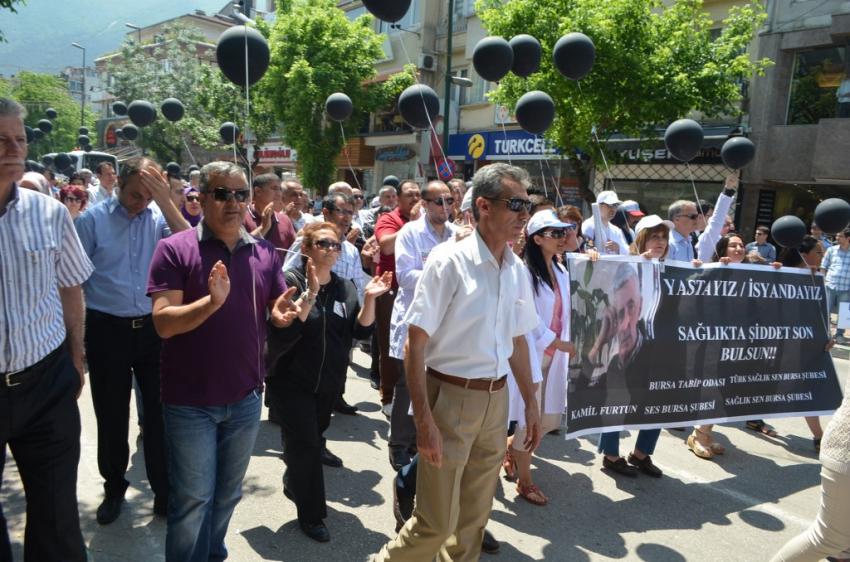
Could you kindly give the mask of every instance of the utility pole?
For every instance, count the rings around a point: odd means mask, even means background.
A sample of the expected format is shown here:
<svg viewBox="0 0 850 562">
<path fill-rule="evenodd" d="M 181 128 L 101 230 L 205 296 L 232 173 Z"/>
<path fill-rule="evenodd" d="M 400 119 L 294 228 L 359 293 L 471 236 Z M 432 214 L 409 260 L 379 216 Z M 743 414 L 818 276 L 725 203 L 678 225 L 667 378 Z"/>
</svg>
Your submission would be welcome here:
<svg viewBox="0 0 850 562">
<path fill-rule="evenodd" d="M 454 0 L 448 0 L 447 29 L 446 66 L 445 75 L 444 107 L 443 124 L 443 143 L 444 151 L 448 151 L 449 139 L 450 111 L 451 104 L 452 70 L 453 32 Z"/>
</svg>

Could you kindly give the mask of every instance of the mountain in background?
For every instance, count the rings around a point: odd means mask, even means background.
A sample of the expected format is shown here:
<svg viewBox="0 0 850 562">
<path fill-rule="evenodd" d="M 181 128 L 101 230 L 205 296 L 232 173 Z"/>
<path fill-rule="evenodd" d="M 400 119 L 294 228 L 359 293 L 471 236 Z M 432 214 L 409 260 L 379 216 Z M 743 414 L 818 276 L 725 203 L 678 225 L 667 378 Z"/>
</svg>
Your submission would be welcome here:
<svg viewBox="0 0 850 562">
<path fill-rule="evenodd" d="M 226 0 L 28 0 L 26 5 L 16 4 L 17 14 L 0 9 L 0 26 L 8 42 L 0 44 L 0 74 L 7 76 L 26 70 L 55 74 L 67 66 L 80 66 L 83 52 L 71 46 L 74 41 L 86 48 L 86 66 L 92 66 L 95 59 L 118 49 L 130 29 L 123 24 L 130 23 L 143 27 L 201 9 L 211 16 L 226 6 Z"/>
</svg>

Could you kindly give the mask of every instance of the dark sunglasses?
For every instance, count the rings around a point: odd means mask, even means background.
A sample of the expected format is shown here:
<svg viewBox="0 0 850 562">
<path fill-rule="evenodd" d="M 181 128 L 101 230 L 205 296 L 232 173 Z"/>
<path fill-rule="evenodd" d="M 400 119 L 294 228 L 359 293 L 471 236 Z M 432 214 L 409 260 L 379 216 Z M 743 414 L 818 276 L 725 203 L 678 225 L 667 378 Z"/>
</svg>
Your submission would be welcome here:
<svg viewBox="0 0 850 562">
<path fill-rule="evenodd" d="M 188 195 L 190 196 L 186 196 L 186 200 L 190 202 L 198 202 L 199 200 L 199 196 L 197 195 Z"/>
<path fill-rule="evenodd" d="M 239 203 L 243 203 L 246 202 L 250 195 L 250 189 L 230 190 L 223 187 L 218 187 L 211 190 L 205 191 L 208 193 L 212 193 L 215 200 L 221 202 L 226 202 L 231 200 L 235 200 Z"/>
<path fill-rule="evenodd" d="M 316 241 L 314 245 L 319 248 L 327 250 L 336 251 L 341 250 L 341 243 L 332 240 L 326 239 L 321 239 Z"/>
<path fill-rule="evenodd" d="M 426 199 L 426 201 L 434 203 L 440 206 L 448 205 L 449 206 L 454 204 L 455 200 L 453 197 L 443 197 L 435 199 Z"/>
<path fill-rule="evenodd" d="M 69 196 L 65 198 L 66 203 L 67 202 L 71 202 L 73 203 L 78 202 L 82 202 L 82 199 L 75 197 Z"/>
<path fill-rule="evenodd" d="M 363 195 L 353 195 L 352 197 L 353 199 L 357 199 L 361 200 L 365 198 L 364 197 Z"/>
<path fill-rule="evenodd" d="M 699 216 L 698 212 L 693 214 L 683 214 L 677 215 L 677 219 L 679 217 L 685 217 L 691 220 L 696 220 Z"/>
<path fill-rule="evenodd" d="M 576 230 L 576 225 L 571 224 L 563 228 L 554 229 L 545 231 L 539 234 L 542 236 L 554 239 L 562 239 L 566 237 L 569 232 Z"/>
<path fill-rule="evenodd" d="M 508 209 L 513 212 L 518 213 L 523 211 L 530 213 L 534 203 L 530 199 L 516 198 L 510 198 L 510 199 L 491 197 L 485 197 L 486 199 L 505 202 Z"/>
</svg>

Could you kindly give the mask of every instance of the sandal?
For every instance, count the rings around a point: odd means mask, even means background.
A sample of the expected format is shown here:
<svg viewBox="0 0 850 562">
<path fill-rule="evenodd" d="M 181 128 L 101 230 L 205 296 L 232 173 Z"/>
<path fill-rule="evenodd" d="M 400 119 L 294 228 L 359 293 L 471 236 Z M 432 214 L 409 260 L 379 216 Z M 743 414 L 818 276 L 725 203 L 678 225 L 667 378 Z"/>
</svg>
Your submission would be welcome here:
<svg viewBox="0 0 850 562">
<path fill-rule="evenodd" d="M 751 420 L 746 422 L 746 427 L 752 430 L 760 433 L 769 437 L 777 437 L 778 435 L 777 431 L 771 426 L 767 424 L 762 420 Z"/>
<path fill-rule="evenodd" d="M 515 482 L 517 479 L 516 469 L 516 465 L 515 461 L 512 456 L 509 449 L 507 449 L 502 464 L 505 474 L 504 479 L 510 482 Z"/>
<path fill-rule="evenodd" d="M 814 438 L 812 439 L 814 448 L 817 453 L 819 453 L 821 448 L 821 442 L 822 438 Z"/>
<path fill-rule="evenodd" d="M 544 506 L 548 503 L 548 499 L 534 483 L 524 487 L 521 483 L 517 483 L 517 493 L 528 502 L 538 506 Z"/>
<path fill-rule="evenodd" d="M 697 433 L 695 429 L 687 439 L 687 447 L 697 456 L 704 459 L 712 459 L 715 454 L 710 445 L 706 446 L 697 439 Z"/>
</svg>

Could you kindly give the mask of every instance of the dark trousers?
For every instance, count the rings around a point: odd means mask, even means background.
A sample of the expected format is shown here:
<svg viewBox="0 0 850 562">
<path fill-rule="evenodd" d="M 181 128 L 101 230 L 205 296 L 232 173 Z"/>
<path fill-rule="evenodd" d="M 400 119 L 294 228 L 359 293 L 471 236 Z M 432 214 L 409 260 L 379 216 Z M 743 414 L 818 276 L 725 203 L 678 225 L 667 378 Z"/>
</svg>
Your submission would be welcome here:
<svg viewBox="0 0 850 562">
<path fill-rule="evenodd" d="M 20 473 L 26 496 L 26 523 L 24 557 L 27 562 L 84 561 L 88 558 L 80 529 L 76 489 L 78 464 L 80 456 L 80 416 L 76 400 L 80 382 L 78 373 L 63 349 L 54 355 L 41 372 L 33 372 L 17 386 L 7 387 L 5 382 L 0 382 L 0 483 L 4 466 L 6 447 L 8 443 Z M 12 562 L 10 540 L 0 504 L 0 561 Z"/>
<path fill-rule="evenodd" d="M 379 352 L 379 363 L 381 404 L 388 404 L 393 401 L 394 393 L 394 388 L 400 376 L 397 360 L 389 355 L 390 330 L 392 311 L 395 297 L 394 293 L 387 293 L 376 298 L 376 329 Z"/>
<path fill-rule="evenodd" d="M 407 387 L 403 361 L 398 359 L 394 359 L 400 374 L 394 390 L 394 398 L 390 422 L 389 449 L 402 449 L 407 450 L 416 445 L 416 431 L 413 416 L 409 415 L 410 399 Z"/>
<path fill-rule="evenodd" d="M 108 315 L 89 309 L 86 315 L 85 344 L 90 375 L 90 385 L 98 429 L 98 467 L 103 480 L 106 497 L 123 497 L 129 482 L 125 479 L 130 453 L 128 441 L 130 393 L 134 376 L 141 392 L 143 408 L 144 452 L 146 471 L 152 490 L 156 496 L 166 498 L 168 493 L 167 467 L 165 453 L 162 408 L 160 398 L 160 380 L 159 369 L 161 341 L 155 331 L 149 315 L 134 328 L 129 320 Z"/>
<path fill-rule="evenodd" d="M 270 385 L 268 389 L 269 397 L 280 413 L 282 438 L 284 451 L 284 461 L 287 466 L 284 478 L 284 484 L 296 504 L 299 521 L 306 524 L 317 523 L 327 517 L 323 473 L 321 454 L 325 445 L 323 434 L 329 425 L 332 409 L 338 393 L 314 393 L 288 388 Z"/>
</svg>

